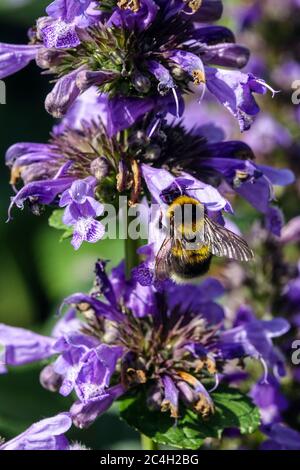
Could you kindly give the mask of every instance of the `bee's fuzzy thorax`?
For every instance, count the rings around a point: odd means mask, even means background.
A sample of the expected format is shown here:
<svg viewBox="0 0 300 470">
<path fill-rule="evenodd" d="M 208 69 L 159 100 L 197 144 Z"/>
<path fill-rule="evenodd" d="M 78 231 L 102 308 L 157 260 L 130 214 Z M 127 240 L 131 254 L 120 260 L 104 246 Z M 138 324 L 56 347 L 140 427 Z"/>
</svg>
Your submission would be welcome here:
<svg viewBox="0 0 300 470">
<path fill-rule="evenodd" d="M 173 216 L 175 211 L 177 207 L 181 207 L 185 205 L 200 205 L 201 203 L 197 200 L 196 199 L 186 195 L 182 195 L 178 197 L 170 204 L 166 213 L 166 216 L 170 218 Z"/>
<path fill-rule="evenodd" d="M 181 195 L 174 200 L 170 205 L 167 211 L 167 218 L 173 221 L 175 226 L 176 232 L 184 236 L 186 235 L 189 239 L 193 238 L 197 232 L 203 231 L 204 223 L 204 206 L 196 199 L 185 195 Z M 190 214 L 186 212 L 187 207 L 192 208 L 192 212 Z"/>
</svg>

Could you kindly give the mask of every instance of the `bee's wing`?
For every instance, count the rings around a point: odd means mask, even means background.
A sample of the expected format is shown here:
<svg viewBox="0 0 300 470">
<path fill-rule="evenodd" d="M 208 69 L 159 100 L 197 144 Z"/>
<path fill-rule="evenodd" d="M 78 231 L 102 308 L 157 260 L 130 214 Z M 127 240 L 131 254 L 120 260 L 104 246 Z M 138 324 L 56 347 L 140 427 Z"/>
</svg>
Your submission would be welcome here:
<svg viewBox="0 0 300 470">
<path fill-rule="evenodd" d="M 170 262 L 171 252 L 173 244 L 173 238 L 168 236 L 163 242 L 156 256 L 155 265 L 155 278 L 162 281 L 169 278 L 170 272 Z"/>
<path fill-rule="evenodd" d="M 209 246 L 210 252 L 216 256 L 225 257 L 240 261 L 248 261 L 254 258 L 254 254 L 248 245 L 246 241 L 231 231 L 225 228 L 219 224 L 209 219 L 207 215 L 205 215 L 204 234 L 204 243 Z"/>
</svg>

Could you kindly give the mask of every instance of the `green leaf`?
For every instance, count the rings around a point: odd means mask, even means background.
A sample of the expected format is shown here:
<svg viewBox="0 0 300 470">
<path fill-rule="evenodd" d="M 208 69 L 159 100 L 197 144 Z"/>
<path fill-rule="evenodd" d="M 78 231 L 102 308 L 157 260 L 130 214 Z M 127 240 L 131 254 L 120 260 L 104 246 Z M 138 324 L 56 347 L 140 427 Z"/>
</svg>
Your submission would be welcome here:
<svg viewBox="0 0 300 470">
<path fill-rule="evenodd" d="M 230 427 L 237 427 L 242 434 L 251 434 L 260 426 L 260 414 L 258 409 L 249 397 L 235 389 L 227 388 L 213 393 L 212 397 L 216 407 L 218 416 L 214 415 L 214 419 L 218 418 L 218 422 L 224 429 Z"/>
<path fill-rule="evenodd" d="M 205 420 L 200 416 L 188 409 L 182 410 L 180 419 L 176 420 L 172 419 L 168 414 L 157 411 L 150 411 L 146 404 L 146 396 L 143 391 L 139 395 L 133 396 L 127 396 L 121 400 L 120 405 L 121 417 L 130 425 L 159 444 L 186 449 L 198 449 L 203 443 L 206 438 L 221 438 L 224 429 L 233 427 L 240 429 L 241 433 L 252 433 L 256 430 L 260 423 L 260 419 L 258 409 L 254 406 L 249 398 L 241 393 L 237 390 L 227 388 L 211 394 L 213 400 L 215 405 L 215 413 L 209 418 Z"/>
<path fill-rule="evenodd" d="M 22 432 L 34 423 L 44 418 L 54 416 L 61 412 L 68 412 L 76 396 L 63 397 L 58 393 L 54 393 L 46 390 L 40 385 L 39 376 L 41 370 L 47 361 L 43 361 L 33 365 L 17 367 L 9 367 L 9 373 L 0 375 L 0 436 L 8 440 L 13 438 Z M 103 415 L 88 429 L 84 431 L 74 427 L 67 433 L 68 439 L 72 442 L 81 442 L 91 449 L 118 449 L 122 447 L 124 449 L 137 449 L 139 445 L 138 435 L 124 423 L 121 423 L 113 406 L 108 412 Z M 128 447 L 125 447 L 125 440 Z"/>
<path fill-rule="evenodd" d="M 49 226 L 58 230 L 64 230 L 64 232 L 60 239 L 61 241 L 72 236 L 73 232 L 73 229 L 64 224 L 62 220 L 64 210 L 58 209 L 59 210 L 54 210 L 50 217 L 49 218 Z"/>
</svg>

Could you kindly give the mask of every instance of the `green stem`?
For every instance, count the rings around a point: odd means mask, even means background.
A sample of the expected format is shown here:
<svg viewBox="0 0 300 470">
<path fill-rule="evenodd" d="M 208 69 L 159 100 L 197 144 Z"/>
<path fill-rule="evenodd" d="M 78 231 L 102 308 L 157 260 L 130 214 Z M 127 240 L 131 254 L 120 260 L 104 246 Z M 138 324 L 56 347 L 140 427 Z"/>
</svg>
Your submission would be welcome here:
<svg viewBox="0 0 300 470">
<path fill-rule="evenodd" d="M 142 434 L 141 435 L 141 446 L 143 450 L 152 450 L 154 451 L 159 449 L 158 445 L 150 438 Z"/>
<path fill-rule="evenodd" d="M 139 264 L 139 256 L 137 252 L 137 250 L 139 247 L 139 239 L 135 240 L 132 240 L 129 235 L 129 226 L 132 219 L 128 214 L 128 210 L 127 212 L 127 238 L 125 241 L 125 257 L 126 275 L 126 279 L 130 279 L 131 275 L 131 270 Z"/>
<path fill-rule="evenodd" d="M 139 256 L 137 252 L 137 250 L 139 246 L 139 241 L 137 240 L 132 240 L 128 237 L 125 241 L 125 258 L 126 274 L 126 278 L 130 280 L 131 274 L 131 270 L 136 266 L 139 264 Z"/>
<path fill-rule="evenodd" d="M 131 274 L 131 270 L 139 264 L 139 256 L 137 252 L 139 245 L 139 240 L 132 240 L 128 235 L 125 241 L 125 256 L 126 274 L 126 278 L 130 280 Z M 141 445 L 143 450 L 158 450 L 158 445 L 149 438 L 141 433 Z M 127 219 L 127 224 L 129 225 L 131 219 Z"/>
</svg>

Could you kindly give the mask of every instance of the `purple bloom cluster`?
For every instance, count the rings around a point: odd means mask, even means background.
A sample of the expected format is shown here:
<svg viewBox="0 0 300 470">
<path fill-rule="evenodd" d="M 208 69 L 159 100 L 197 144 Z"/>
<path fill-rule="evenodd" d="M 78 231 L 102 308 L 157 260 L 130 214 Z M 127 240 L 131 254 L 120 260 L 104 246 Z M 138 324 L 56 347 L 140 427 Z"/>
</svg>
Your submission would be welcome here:
<svg viewBox="0 0 300 470">
<path fill-rule="evenodd" d="M 53 129 L 52 137 L 48 144 L 24 143 L 15 144 L 6 153 L 6 163 L 11 169 L 11 182 L 14 188 L 20 179 L 25 185 L 18 191 L 11 204 L 22 208 L 26 200 L 36 211 L 38 205 L 50 205 L 65 208 L 63 222 L 73 228 L 73 246 L 77 249 L 83 241 L 96 242 L 104 236 L 104 228 L 97 219 L 103 212 L 103 202 L 112 202 L 118 192 L 122 193 L 131 187 L 131 204 L 137 203 L 148 190 L 156 202 L 162 203 L 161 194 L 174 184 L 205 205 L 210 213 L 224 211 L 233 212 L 226 198 L 228 192 L 235 192 L 244 198 L 259 211 L 266 215 L 270 214 L 274 197 L 273 185 L 289 185 L 293 180 L 293 174 L 288 170 L 281 170 L 257 164 L 253 153 L 249 146 L 240 141 L 224 141 L 220 128 L 211 129 L 208 134 L 205 126 L 189 129 L 180 122 L 168 123 L 164 120 L 151 119 L 143 119 L 143 115 L 154 106 L 153 102 L 137 107 L 136 99 L 130 98 L 120 102 L 111 100 L 103 95 L 100 99 L 94 89 L 88 94 L 79 99 L 61 123 Z M 121 104 L 126 108 L 126 120 L 118 114 Z M 278 233 L 277 224 L 272 224 L 269 229 Z M 126 141 L 119 137 L 126 128 Z"/>
<path fill-rule="evenodd" d="M 290 328 L 285 320 L 259 321 L 247 310 L 240 311 L 232 328 L 225 328 L 223 308 L 214 300 L 224 293 L 222 284 L 210 277 L 197 286 L 189 285 L 177 287 L 167 281 L 158 291 L 154 286 L 145 287 L 133 280 L 126 280 L 123 264 L 114 269 L 108 278 L 105 271 L 105 262 L 96 263 L 96 277 L 95 286 L 90 294 L 77 293 L 65 299 L 63 305 L 71 306 L 53 329 L 52 337 L 45 337 L 17 328 L 1 325 L 0 344 L 4 347 L 3 362 L 8 366 L 15 366 L 49 357 L 55 359 L 41 371 L 41 385 L 52 391 L 58 391 L 65 396 L 75 391 L 77 399 L 70 409 L 70 415 L 75 425 L 81 428 L 88 426 L 121 396 L 131 391 L 146 390 L 148 408 L 168 412 L 172 418 L 179 418 L 183 406 L 191 409 L 204 418 L 214 413 L 214 405 L 211 391 L 218 387 L 219 381 L 226 379 L 228 365 L 248 358 L 259 359 L 270 372 L 274 370 L 284 373 L 281 359 L 271 339 L 283 335 Z M 35 437 L 31 429 L 16 439 L 18 446 Z M 66 429 L 59 428 L 59 437 Z M 55 433 L 50 445 L 56 440 Z"/>
<path fill-rule="evenodd" d="M 142 100 L 150 97 L 158 99 L 168 95 L 175 104 L 177 116 L 180 112 L 180 97 L 190 90 L 190 82 L 207 89 L 229 110 L 238 121 L 242 130 L 248 129 L 259 109 L 252 94 L 266 94 L 268 87 L 265 82 L 251 74 L 240 72 L 250 57 L 246 48 L 237 44 L 231 31 L 222 26 L 204 25 L 220 18 L 222 11 L 222 2 L 217 0 L 190 1 L 148 0 L 110 2 L 105 9 L 99 1 L 92 1 L 56 0 L 47 9 L 47 16 L 38 19 L 36 26 L 29 31 L 29 45 L 18 45 L 0 44 L 0 79 L 13 74 L 27 65 L 31 60 L 35 60 L 39 67 L 53 74 L 57 79 L 55 86 L 46 99 L 46 109 L 55 117 L 62 117 L 79 95 L 94 85 L 102 92 L 107 92 L 111 96 L 136 97 Z M 165 102 L 165 112 L 173 110 L 170 100 Z"/>
</svg>

